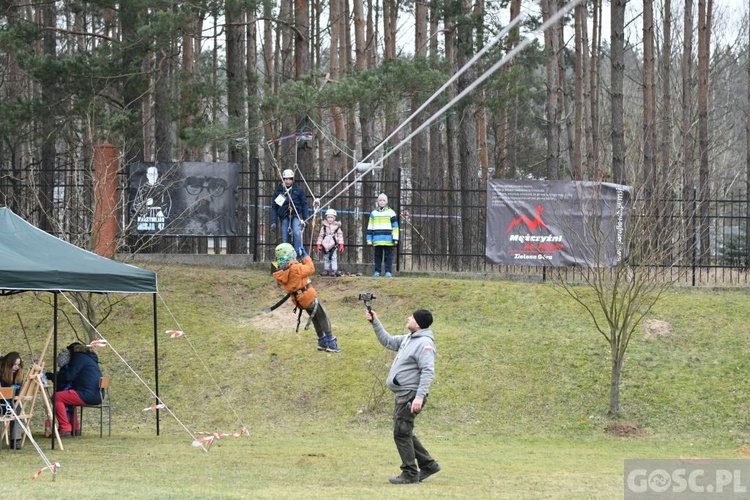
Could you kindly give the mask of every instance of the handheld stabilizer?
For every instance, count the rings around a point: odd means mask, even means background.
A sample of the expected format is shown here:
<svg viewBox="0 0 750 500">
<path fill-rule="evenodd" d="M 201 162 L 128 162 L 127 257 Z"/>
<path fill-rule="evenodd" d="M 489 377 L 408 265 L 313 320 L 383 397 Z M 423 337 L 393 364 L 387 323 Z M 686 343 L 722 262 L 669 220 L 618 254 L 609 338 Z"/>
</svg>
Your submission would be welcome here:
<svg viewBox="0 0 750 500">
<path fill-rule="evenodd" d="M 377 298 L 372 293 L 368 292 L 363 292 L 365 293 L 360 293 L 359 296 L 358 300 L 363 301 L 369 313 L 371 311 L 372 307 L 372 301 Z"/>
</svg>

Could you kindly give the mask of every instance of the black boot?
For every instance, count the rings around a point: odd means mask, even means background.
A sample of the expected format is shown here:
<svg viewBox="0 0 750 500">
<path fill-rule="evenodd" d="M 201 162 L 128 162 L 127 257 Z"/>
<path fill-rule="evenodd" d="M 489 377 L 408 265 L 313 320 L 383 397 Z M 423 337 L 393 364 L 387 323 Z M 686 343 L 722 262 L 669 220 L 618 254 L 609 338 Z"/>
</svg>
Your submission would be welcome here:
<svg viewBox="0 0 750 500">
<path fill-rule="evenodd" d="M 10 443 L 10 448 L 15 450 L 19 450 L 22 449 L 22 441 L 21 439 L 17 439 L 15 440 L 11 440 Z"/>
</svg>

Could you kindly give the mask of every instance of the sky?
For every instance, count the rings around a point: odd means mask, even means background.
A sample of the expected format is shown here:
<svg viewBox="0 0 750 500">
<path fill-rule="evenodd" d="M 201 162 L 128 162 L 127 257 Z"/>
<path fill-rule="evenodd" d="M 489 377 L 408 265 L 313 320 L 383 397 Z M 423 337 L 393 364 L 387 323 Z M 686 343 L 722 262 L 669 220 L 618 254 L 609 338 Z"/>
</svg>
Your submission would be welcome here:
<svg viewBox="0 0 750 500">
<path fill-rule="evenodd" d="M 742 29 L 742 21 L 747 22 L 748 0 L 713 0 L 713 21 L 716 28 L 714 32 L 714 43 L 725 42 L 729 40 L 736 40 Z M 642 26 L 638 20 L 642 14 L 642 0 L 629 0 L 626 10 L 626 26 L 629 20 L 633 20 L 633 32 L 630 36 L 631 41 L 640 40 Z M 672 0 L 671 5 L 673 17 L 673 30 L 682 31 L 682 23 L 685 0 Z M 608 2 L 604 7 L 603 17 L 607 24 L 603 26 L 603 32 L 608 30 L 610 4 Z M 662 10 L 663 0 L 656 0 L 655 8 L 657 17 Z M 693 0 L 694 18 L 694 23 L 697 23 L 697 14 L 698 0 Z M 747 39 L 745 35 L 745 44 Z"/>
<path fill-rule="evenodd" d="M 749 0 L 713 0 L 714 8 L 714 35 L 713 44 L 720 44 L 724 45 L 736 41 L 738 36 L 743 32 L 742 22 L 747 22 Z M 629 0 L 626 12 L 626 25 L 631 27 L 627 36 L 630 43 L 636 45 L 640 45 L 642 27 L 639 21 L 642 14 L 642 0 Z M 414 33 L 414 16 L 402 15 L 400 19 L 400 25 L 397 37 L 397 43 L 402 51 L 406 53 L 413 53 Z M 673 28 L 677 33 L 682 32 L 682 12 L 684 8 L 684 0 L 672 0 Z M 609 0 L 604 0 L 603 11 L 602 40 L 610 40 L 610 12 L 611 4 Z M 522 11 L 538 15 L 540 0 L 522 0 Z M 697 22 L 697 12 L 698 0 L 693 0 L 694 8 L 694 22 Z M 658 13 L 662 11 L 663 0 L 655 0 Z M 747 32 L 748 26 L 744 26 L 744 37 L 741 42 L 747 44 Z M 507 15 L 501 21 L 508 23 Z M 570 38 L 574 33 L 570 29 Z"/>
<path fill-rule="evenodd" d="M 748 0 L 713 0 L 714 25 L 718 27 L 722 25 L 722 29 L 714 30 L 714 43 L 725 42 L 729 40 L 736 40 L 742 28 L 741 23 L 747 22 Z M 642 27 L 639 20 L 642 15 L 642 0 L 629 0 L 626 9 L 626 26 L 632 26 L 627 38 L 633 43 L 640 41 L 642 35 L 640 31 Z M 672 0 L 671 5 L 673 21 L 672 30 L 682 31 L 682 16 L 685 4 L 684 0 Z M 603 6 L 603 23 L 602 27 L 603 39 L 609 39 L 610 1 Z M 658 11 L 654 14 L 659 16 L 663 9 L 663 0 L 656 0 L 655 9 Z M 693 0 L 694 18 L 694 23 L 697 23 L 697 12 L 698 0 Z"/>
</svg>

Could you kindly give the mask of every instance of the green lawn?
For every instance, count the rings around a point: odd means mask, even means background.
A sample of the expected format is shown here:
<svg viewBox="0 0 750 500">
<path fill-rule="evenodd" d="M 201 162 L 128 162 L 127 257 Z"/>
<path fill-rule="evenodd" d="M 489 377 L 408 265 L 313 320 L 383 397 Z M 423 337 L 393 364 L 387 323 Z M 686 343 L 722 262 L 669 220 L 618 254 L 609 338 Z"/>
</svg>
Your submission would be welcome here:
<svg viewBox="0 0 750 500">
<path fill-rule="evenodd" d="M 549 285 L 474 279 L 403 277 L 391 280 L 366 278 L 316 279 L 315 283 L 343 350 L 340 354 L 318 353 L 312 331 L 295 332 L 296 318 L 287 307 L 267 315 L 261 311 L 282 295 L 266 271 L 169 266 L 155 269 L 159 274 L 160 394 L 172 413 L 161 411 L 161 436 L 155 436 L 155 413 L 141 411 L 154 401 L 134 372 L 153 387 L 150 297 L 125 296 L 99 328 L 112 347 L 97 349 L 104 372 L 112 377 L 113 436 L 99 440 L 92 410 L 87 411 L 83 438 L 65 441 L 66 451 L 51 450 L 45 440 L 42 451 L 62 466 L 55 476 L 45 471 L 35 482 L 29 478 L 45 464 L 29 443 L 20 452 L 0 451 L 7 498 L 103 497 L 274 498 L 284 497 L 403 498 L 417 494 L 439 497 L 556 498 L 622 498 L 625 458 L 745 458 L 740 448 L 750 441 L 746 392 L 750 345 L 748 295 L 745 291 L 676 290 L 664 298 L 649 316 L 672 324 L 671 336 L 647 341 L 639 334 L 631 343 L 623 377 L 621 422 L 640 430 L 640 438 L 606 436 L 609 374 L 608 346 L 577 305 Z M 417 432 L 444 469 L 420 485 L 391 486 L 386 479 L 400 471 L 390 428 L 391 396 L 382 384 L 392 357 L 376 341 L 357 296 L 366 290 L 377 295 L 374 306 L 391 333 L 403 333 L 407 315 L 420 306 L 434 310 L 439 370 L 425 412 L 417 419 Z M 0 299 L 0 353 L 15 349 L 30 358 L 16 315 L 21 314 L 35 352 L 40 350 L 52 317 L 48 297 L 23 294 Z M 237 432 L 245 425 L 250 437 L 219 439 L 207 453 L 193 446 L 189 432 Z M 61 345 L 74 341 L 73 327 L 61 318 Z M 36 435 L 42 432 L 41 404 L 32 426 Z M 184 329 L 186 336 L 170 340 L 166 329 Z"/>
</svg>

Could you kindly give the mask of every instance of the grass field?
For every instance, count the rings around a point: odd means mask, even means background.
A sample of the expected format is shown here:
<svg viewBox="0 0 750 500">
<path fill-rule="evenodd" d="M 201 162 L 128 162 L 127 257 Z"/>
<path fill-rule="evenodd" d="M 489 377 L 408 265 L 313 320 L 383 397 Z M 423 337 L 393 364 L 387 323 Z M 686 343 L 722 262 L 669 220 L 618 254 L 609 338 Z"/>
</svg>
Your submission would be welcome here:
<svg viewBox="0 0 750 500">
<path fill-rule="evenodd" d="M 0 451 L 5 495 L 9 498 L 100 498 L 104 496 L 160 498 L 407 498 L 416 494 L 450 498 L 622 498 L 623 465 L 626 458 L 744 458 L 749 438 L 747 392 L 750 345 L 748 295 L 745 291 L 674 290 L 658 304 L 649 317 L 669 322 L 672 334 L 652 340 L 634 337 L 626 359 L 621 394 L 623 414 L 616 422 L 607 417 L 609 373 L 608 346 L 579 307 L 550 285 L 491 280 L 406 277 L 388 280 L 357 277 L 314 280 L 343 349 L 341 354 L 318 353 L 313 330 L 295 333 L 296 317 L 288 306 L 267 315 L 262 310 L 282 295 L 267 271 L 169 266 L 158 268 L 160 394 L 172 413 L 161 411 L 161 436 L 155 436 L 155 413 L 142 411 L 154 401 L 134 372 L 154 388 L 151 297 L 123 296 L 98 329 L 113 347 L 97 349 L 104 372 L 112 377 L 113 435 L 99 440 L 93 412 L 87 410 L 83 438 L 65 441 L 65 451 L 53 450 L 43 441 L 44 454 L 62 465 L 56 475 L 45 472 L 33 482 L 30 477 L 45 464 L 29 443 L 20 452 Z M 378 345 L 357 295 L 365 290 L 377 295 L 374 307 L 391 333 L 402 333 L 407 316 L 418 307 L 433 309 L 439 357 L 428 407 L 417 420 L 417 433 L 444 469 L 420 485 L 392 486 L 386 479 L 398 473 L 398 458 L 391 436 L 392 397 L 382 384 L 393 356 Z M 48 295 L 21 294 L 0 299 L 0 354 L 15 349 L 30 359 L 16 313 L 21 315 L 35 353 L 39 353 L 52 318 Z M 191 432 L 237 432 L 245 425 L 251 435 L 217 440 L 207 453 L 192 446 Z M 617 437 L 603 432 L 613 422 L 637 430 L 637 436 Z M 60 322 L 60 345 L 76 340 L 63 315 Z M 38 438 L 44 425 L 40 406 L 31 427 Z M 169 329 L 182 329 L 187 335 L 173 340 L 163 333 Z M 68 313 L 73 311 L 63 296 L 60 301 Z"/>
</svg>

